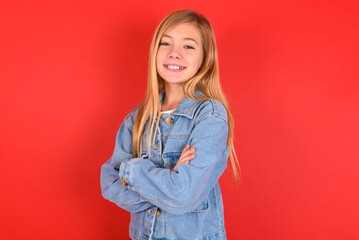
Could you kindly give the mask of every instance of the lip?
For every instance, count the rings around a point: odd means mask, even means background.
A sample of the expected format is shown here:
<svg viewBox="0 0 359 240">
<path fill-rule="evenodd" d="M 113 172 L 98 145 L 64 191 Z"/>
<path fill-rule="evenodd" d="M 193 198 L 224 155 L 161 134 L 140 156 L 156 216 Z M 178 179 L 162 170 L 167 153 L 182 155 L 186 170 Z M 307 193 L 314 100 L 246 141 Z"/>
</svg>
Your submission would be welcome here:
<svg viewBox="0 0 359 240">
<path fill-rule="evenodd" d="M 164 66 L 166 70 L 173 72 L 181 72 L 186 69 L 186 67 L 176 64 L 163 64 L 163 66 Z M 178 69 L 176 68 L 169 68 L 169 66 L 179 67 Z"/>
</svg>

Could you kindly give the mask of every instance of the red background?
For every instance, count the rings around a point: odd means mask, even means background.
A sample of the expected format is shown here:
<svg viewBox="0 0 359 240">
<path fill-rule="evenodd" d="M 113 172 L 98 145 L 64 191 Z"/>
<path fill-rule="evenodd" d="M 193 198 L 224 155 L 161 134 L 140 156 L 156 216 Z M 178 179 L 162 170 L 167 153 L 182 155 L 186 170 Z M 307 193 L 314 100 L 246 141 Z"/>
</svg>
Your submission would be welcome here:
<svg viewBox="0 0 359 240">
<path fill-rule="evenodd" d="M 1 194 L 0 239 L 128 239 L 129 213 L 102 198 L 100 190 L 100 167 L 112 154 L 117 129 L 127 114 L 144 99 L 149 47 L 153 32 L 162 18 L 172 11 L 182 8 L 196 9 L 207 16 L 213 24 L 218 44 L 221 80 L 235 118 L 235 145 L 242 170 L 242 181 L 237 189 L 233 183 L 228 168 L 220 181 L 223 191 L 228 239 L 359 239 L 359 112 L 358 64 L 359 60 L 359 1 L 320 0 L 227 1 L 112 1 L 108 0 L 84 1 L 7 1 L 0 7 L 0 77 L 1 81 L 0 96 L 1 166 L 0 170 Z"/>
</svg>

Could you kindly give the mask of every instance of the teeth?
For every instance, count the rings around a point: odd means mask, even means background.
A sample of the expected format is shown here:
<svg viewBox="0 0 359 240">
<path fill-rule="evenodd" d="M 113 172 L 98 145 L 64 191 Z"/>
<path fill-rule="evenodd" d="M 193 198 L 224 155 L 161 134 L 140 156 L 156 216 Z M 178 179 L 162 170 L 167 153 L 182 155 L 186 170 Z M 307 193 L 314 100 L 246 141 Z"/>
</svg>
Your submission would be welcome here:
<svg viewBox="0 0 359 240">
<path fill-rule="evenodd" d="M 180 69 L 184 69 L 184 67 L 182 67 L 175 65 L 168 65 L 166 66 L 170 69 L 176 69 L 176 70 Z"/>
</svg>

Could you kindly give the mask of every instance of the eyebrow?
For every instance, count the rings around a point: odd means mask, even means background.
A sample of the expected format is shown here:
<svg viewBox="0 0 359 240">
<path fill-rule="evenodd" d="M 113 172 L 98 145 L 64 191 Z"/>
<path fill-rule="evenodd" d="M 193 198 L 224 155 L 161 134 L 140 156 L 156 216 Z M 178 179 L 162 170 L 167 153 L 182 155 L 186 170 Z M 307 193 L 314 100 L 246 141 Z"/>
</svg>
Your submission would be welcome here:
<svg viewBox="0 0 359 240">
<path fill-rule="evenodd" d="M 194 41 L 198 46 L 198 42 L 192 38 L 188 37 L 184 37 L 186 38 L 183 38 L 183 40 L 187 40 Z M 165 34 L 165 35 L 162 36 L 164 37 L 173 38 L 170 36 Z"/>
</svg>

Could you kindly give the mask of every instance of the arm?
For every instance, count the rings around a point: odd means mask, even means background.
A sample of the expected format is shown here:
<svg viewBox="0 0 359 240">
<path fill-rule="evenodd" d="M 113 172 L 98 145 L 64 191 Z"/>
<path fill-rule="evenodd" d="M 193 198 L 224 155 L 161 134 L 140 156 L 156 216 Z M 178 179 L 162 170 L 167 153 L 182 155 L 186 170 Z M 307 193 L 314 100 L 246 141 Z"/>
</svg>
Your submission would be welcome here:
<svg viewBox="0 0 359 240">
<path fill-rule="evenodd" d="M 120 207 L 130 212 L 137 212 L 145 210 L 153 205 L 143 198 L 137 193 L 123 186 L 119 177 L 119 169 L 120 165 L 124 160 L 128 159 L 132 159 L 132 133 L 131 129 L 127 126 L 128 116 L 123 123 L 118 131 L 116 138 L 116 142 L 114 151 L 112 156 L 107 162 L 102 165 L 101 172 L 101 188 L 103 197 L 108 200 L 115 203 Z M 142 159 L 140 158 L 134 158 L 137 159 Z"/>
<path fill-rule="evenodd" d="M 196 151 L 195 158 L 188 164 L 179 165 L 175 172 L 169 169 L 157 168 L 153 162 L 149 159 L 133 159 L 124 161 L 121 165 L 120 170 L 120 177 L 125 179 L 128 185 L 128 188 L 139 193 L 143 198 L 162 209 L 175 214 L 181 214 L 195 210 L 200 203 L 205 199 L 227 166 L 227 160 L 229 153 L 227 145 L 228 127 L 227 123 L 223 118 L 211 115 L 209 115 L 199 122 L 191 134 L 189 141 L 190 146 L 195 147 Z"/>
</svg>

